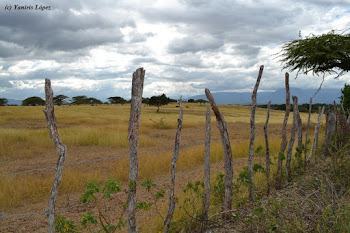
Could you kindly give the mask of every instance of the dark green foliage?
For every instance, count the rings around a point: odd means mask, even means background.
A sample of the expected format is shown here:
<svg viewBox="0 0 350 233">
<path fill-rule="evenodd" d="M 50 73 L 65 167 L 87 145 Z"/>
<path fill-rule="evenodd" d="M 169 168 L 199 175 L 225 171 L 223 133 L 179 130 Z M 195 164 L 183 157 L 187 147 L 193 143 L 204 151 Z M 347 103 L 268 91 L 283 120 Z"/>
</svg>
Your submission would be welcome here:
<svg viewBox="0 0 350 233">
<path fill-rule="evenodd" d="M 145 187 L 148 192 L 150 191 L 152 187 L 156 187 L 156 184 L 151 180 L 153 179 L 149 179 L 149 178 L 145 180 L 141 185 L 143 187 Z"/>
<path fill-rule="evenodd" d="M 0 98 L 0 106 L 4 106 L 7 105 L 8 101 L 6 98 Z"/>
<path fill-rule="evenodd" d="M 85 104 L 102 104 L 102 101 L 99 100 L 94 98 L 89 98 L 84 95 L 82 96 L 76 96 L 72 98 L 72 104 L 78 104 L 76 105 Z"/>
<path fill-rule="evenodd" d="M 122 105 L 127 102 L 126 101 L 124 98 L 117 96 L 115 97 L 109 97 L 108 99 L 111 104 L 122 104 Z"/>
<path fill-rule="evenodd" d="M 166 95 L 164 94 L 157 96 L 152 96 L 149 100 L 149 105 L 157 106 L 157 112 L 159 112 L 159 107 L 163 105 L 167 105 L 170 101 L 170 98 L 166 97 Z"/>
<path fill-rule="evenodd" d="M 189 98 L 188 103 L 192 103 L 196 100 L 193 99 L 190 99 Z"/>
<path fill-rule="evenodd" d="M 311 71 L 316 75 L 328 73 L 337 73 L 337 69 L 341 71 L 338 76 L 350 70 L 350 34 L 336 34 L 333 30 L 332 32 L 318 36 L 313 35 L 304 39 L 300 39 L 285 43 L 282 49 L 281 60 L 284 64 L 284 69 L 288 68 L 292 71 L 296 70 L 305 74 L 307 74 Z"/>
<path fill-rule="evenodd" d="M 58 95 L 54 97 L 53 96 L 53 100 L 54 104 L 59 106 L 65 103 L 65 100 L 69 98 L 68 97 L 64 95 Z"/>
<path fill-rule="evenodd" d="M 94 225 L 97 225 L 98 223 L 98 221 L 94 218 L 93 213 L 94 212 L 89 212 L 86 214 L 81 215 L 81 217 L 83 221 L 82 222 L 82 226 L 85 227 L 86 227 L 88 223 L 90 223 Z"/>
<path fill-rule="evenodd" d="M 25 99 L 24 101 L 23 99 L 22 106 L 44 106 L 45 104 L 45 100 L 44 100 L 39 97 L 33 96 L 35 97 L 30 97 Z"/>
<path fill-rule="evenodd" d="M 350 110 L 350 86 L 349 84 L 345 84 L 344 88 L 342 89 L 341 90 L 342 96 L 340 97 L 341 103 L 343 106 L 345 110 Z"/>
</svg>

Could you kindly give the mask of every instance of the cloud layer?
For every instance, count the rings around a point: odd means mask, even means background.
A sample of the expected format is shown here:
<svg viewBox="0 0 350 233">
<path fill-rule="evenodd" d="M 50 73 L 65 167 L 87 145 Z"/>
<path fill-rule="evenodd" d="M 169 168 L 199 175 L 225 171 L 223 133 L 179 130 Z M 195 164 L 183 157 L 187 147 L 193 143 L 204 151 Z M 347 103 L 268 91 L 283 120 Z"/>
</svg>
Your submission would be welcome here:
<svg viewBox="0 0 350 233">
<path fill-rule="evenodd" d="M 5 11 L 4 6 L 9 4 L 14 5 L 13 1 L 5 0 L 0 3 L 0 97 L 20 99 L 36 95 L 43 96 L 43 78 L 52 78 L 55 94 L 65 94 L 71 97 L 82 94 L 103 99 L 117 95 L 129 98 L 132 72 L 139 67 L 146 68 L 145 96 L 165 93 L 171 97 L 201 95 L 207 86 L 214 92 L 251 90 L 255 82 L 259 66 L 264 63 L 265 70 L 261 84 L 261 90 L 272 90 L 283 87 L 284 72 L 281 68 L 277 55 L 283 43 L 298 38 L 300 30 L 302 36 L 325 33 L 333 29 L 341 30 L 350 28 L 350 0 L 297 1 L 257 0 L 220 0 L 206 1 L 202 0 L 142 1 L 66 1 L 36 1 L 35 4 L 50 5 L 51 11 L 18 10 Z M 318 88 L 321 77 L 301 76 L 296 80 L 291 80 L 291 86 L 302 88 Z M 332 76 L 326 77 L 324 88 L 340 88 L 350 79 L 348 74 L 335 81 Z M 18 0 L 17 5 L 26 5 L 35 3 L 22 0 Z"/>
</svg>

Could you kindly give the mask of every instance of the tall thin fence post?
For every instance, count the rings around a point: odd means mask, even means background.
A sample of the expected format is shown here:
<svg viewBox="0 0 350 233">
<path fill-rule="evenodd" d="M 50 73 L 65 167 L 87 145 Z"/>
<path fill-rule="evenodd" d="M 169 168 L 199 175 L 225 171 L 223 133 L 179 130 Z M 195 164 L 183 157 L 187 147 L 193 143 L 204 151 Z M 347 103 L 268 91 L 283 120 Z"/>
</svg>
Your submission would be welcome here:
<svg viewBox="0 0 350 233">
<path fill-rule="evenodd" d="M 229 136 L 226 123 L 224 117 L 219 110 L 211 93 L 209 89 L 205 89 L 205 94 L 211 105 L 213 111 L 216 117 L 217 122 L 217 126 L 220 132 L 221 137 L 223 146 L 224 158 L 225 182 L 224 180 L 225 191 L 223 205 L 223 210 L 222 219 L 230 219 L 231 214 L 227 211 L 231 210 L 232 204 L 233 172 L 232 155 L 232 151 L 229 139 Z"/>
<path fill-rule="evenodd" d="M 278 158 L 278 163 L 276 177 L 276 189 L 280 189 L 281 187 L 281 181 L 282 169 L 283 161 L 285 158 L 284 152 L 285 152 L 287 145 L 288 142 L 287 141 L 286 130 L 289 116 L 290 112 L 290 100 L 289 81 L 289 74 L 287 73 L 285 73 L 285 78 L 286 98 L 286 106 L 285 115 L 282 128 L 282 142 Z"/>
<path fill-rule="evenodd" d="M 298 117 L 299 113 L 298 106 L 298 100 L 297 96 L 294 96 L 292 97 L 293 101 L 293 121 L 291 133 L 291 137 L 289 143 L 287 152 L 286 165 L 286 172 L 288 180 L 289 181 L 291 181 L 291 163 L 293 148 L 295 140 L 295 136 L 297 128 Z"/>
<path fill-rule="evenodd" d="M 268 130 L 268 126 L 270 114 L 270 109 L 271 101 L 268 102 L 267 111 L 267 116 L 266 121 L 264 127 L 265 144 L 266 146 L 266 169 L 267 187 L 267 196 L 271 195 L 270 194 L 270 158 L 269 146 L 268 133 L 267 128 Z"/>
<path fill-rule="evenodd" d="M 307 159 L 307 164 L 309 164 L 311 160 L 312 156 L 314 152 L 315 147 L 317 143 L 319 130 L 320 125 L 322 118 L 323 112 L 324 114 L 325 107 L 323 106 L 321 111 L 319 112 L 318 121 L 317 125 L 315 127 L 314 138 L 311 148 L 310 153 Z"/>
<path fill-rule="evenodd" d="M 59 136 L 57 127 L 56 118 L 54 112 L 53 96 L 53 92 L 51 87 L 51 83 L 50 79 L 45 79 L 45 88 L 46 106 L 45 110 L 43 110 L 46 117 L 48 127 L 50 133 L 50 137 L 55 145 L 58 153 L 58 158 L 55 175 L 53 185 L 51 189 L 49 202 L 48 209 L 48 217 L 49 233 L 55 232 L 55 223 L 54 225 L 55 217 L 55 206 L 58 190 L 62 177 L 67 148 L 62 142 Z"/>
<path fill-rule="evenodd" d="M 249 149 L 248 165 L 248 169 L 250 174 L 250 181 L 249 194 L 249 198 L 250 202 L 253 202 L 255 198 L 254 197 L 254 188 L 253 167 L 254 148 L 255 136 L 255 128 L 256 130 L 255 124 L 255 120 L 256 104 L 257 106 L 256 100 L 257 92 L 263 72 L 264 67 L 263 64 L 260 68 L 258 76 L 252 95 L 251 117 L 250 119 L 251 133 Z"/>
<path fill-rule="evenodd" d="M 309 109 L 308 120 L 306 128 L 305 138 L 305 142 L 304 159 L 304 169 L 306 169 L 307 152 L 308 144 L 308 135 L 310 124 L 311 115 L 312 107 L 312 97 L 310 98 Z"/>
<path fill-rule="evenodd" d="M 128 132 L 129 146 L 129 181 L 128 185 L 129 189 L 128 196 L 127 219 L 128 232 L 138 232 L 135 214 L 136 209 L 137 197 L 136 191 L 138 179 L 138 157 L 139 135 L 139 129 L 141 116 L 141 112 L 142 96 L 144 83 L 145 71 L 143 68 L 138 68 L 133 74 L 132 83 L 131 100 L 131 104 L 129 124 Z"/>
<path fill-rule="evenodd" d="M 205 138 L 205 148 L 204 169 L 204 189 L 205 189 L 203 201 L 203 219 L 202 232 L 206 231 L 208 227 L 208 216 L 210 201 L 210 149 L 211 129 L 211 117 L 210 108 L 208 107 L 206 111 L 206 117 Z"/>
<path fill-rule="evenodd" d="M 178 124 L 177 131 L 175 139 L 175 144 L 174 151 L 171 164 L 172 165 L 171 174 L 171 182 L 169 190 L 169 206 L 168 213 L 164 221 L 164 233 L 168 232 L 170 228 L 175 208 L 176 201 L 175 200 L 175 195 L 174 191 L 175 187 L 176 167 L 179 154 L 180 142 L 181 136 L 180 138 L 183 121 L 183 112 L 182 101 L 182 97 L 180 97 L 179 103 L 180 111 L 178 120 Z"/>
<path fill-rule="evenodd" d="M 323 155 L 325 156 L 329 155 L 329 144 L 333 135 L 335 134 L 336 126 L 336 118 L 334 113 L 332 112 L 328 112 L 326 115 L 326 123 L 325 136 L 323 150 Z"/>
</svg>

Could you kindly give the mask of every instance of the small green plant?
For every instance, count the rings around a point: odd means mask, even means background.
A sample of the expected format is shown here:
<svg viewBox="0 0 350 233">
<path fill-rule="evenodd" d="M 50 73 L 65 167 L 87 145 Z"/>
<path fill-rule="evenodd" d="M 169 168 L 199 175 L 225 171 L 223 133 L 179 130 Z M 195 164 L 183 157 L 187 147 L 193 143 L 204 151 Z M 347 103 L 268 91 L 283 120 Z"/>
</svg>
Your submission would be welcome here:
<svg viewBox="0 0 350 233">
<path fill-rule="evenodd" d="M 80 231 L 79 227 L 76 225 L 74 221 L 67 220 L 66 217 L 59 215 L 58 215 L 55 220 L 55 231 L 58 232 L 63 233 L 68 232 L 66 233 L 78 232 Z"/>
</svg>

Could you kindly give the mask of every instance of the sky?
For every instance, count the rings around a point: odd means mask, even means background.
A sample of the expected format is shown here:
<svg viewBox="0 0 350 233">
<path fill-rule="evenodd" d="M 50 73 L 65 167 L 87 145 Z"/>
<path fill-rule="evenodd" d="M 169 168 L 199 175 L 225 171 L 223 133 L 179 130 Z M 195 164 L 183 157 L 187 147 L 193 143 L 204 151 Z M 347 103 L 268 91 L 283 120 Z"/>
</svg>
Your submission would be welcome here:
<svg viewBox="0 0 350 233">
<path fill-rule="evenodd" d="M 334 30 L 342 31 L 350 28 L 350 0 L 176 0 L 113 0 L 83 0 L 0 0 L 0 98 L 23 99 L 33 96 L 44 97 L 44 78 L 51 78 L 54 95 L 64 94 L 70 97 L 84 95 L 104 100 L 111 96 L 120 96 L 130 99 L 132 74 L 138 67 L 143 67 L 146 71 L 143 97 L 164 94 L 173 98 L 186 97 L 203 94 L 206 87 L 213 92 L 245 92 L 253 90 L 260 65 L 265 65 L 264 73 L 259 87 L 259 91 L 272 91 L 284 87 L 284 73 L 289 70 L 283 70 L 278 55 L 284 42 L 299 39 L 299 34 L 304 38 L 312 33 L 318 35 Z M 295 73 L 291 73 L 290 87 L 317 90 L 323 77 L 299 75 L 295 80 Z M 323 88 L 342 88 L 346 82 L 350 82 L 350 73 L 334 80 L 335 74 L 326 76 Z M 45 10 L 38 9 L 41 5 L 50 7 Z"/>
</svg>

